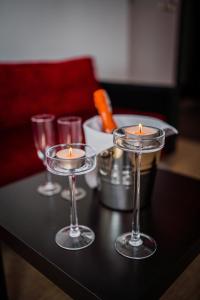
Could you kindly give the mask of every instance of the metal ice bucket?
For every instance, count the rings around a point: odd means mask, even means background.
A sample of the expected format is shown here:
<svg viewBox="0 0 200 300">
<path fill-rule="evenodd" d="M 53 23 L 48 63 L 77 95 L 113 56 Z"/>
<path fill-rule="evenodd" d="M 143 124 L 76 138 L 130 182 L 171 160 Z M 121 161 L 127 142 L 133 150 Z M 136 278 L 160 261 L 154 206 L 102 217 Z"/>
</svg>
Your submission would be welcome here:
<svg viewBox="0 0 200 300">
<path fill-rule="evenodd" d="M 135 154 L 130 152 L 125 152 L 118 148 L 113 147 L 103 151 L 99 154 L 97 158 L 98 176 L 98 189 L 100 197 L 100 201 L 106 206 L 112 209 L 125 211 L 133 209 L 134 178 Z M 140 193 L 141 201 L 141 208 L 147 207 L 150 203 L 154 183 L 157 166 L 160 156 L 160 151 L 157 152 L 149 153 L 142 155 L 141 166 L 141 195 Z"/>
</svg>

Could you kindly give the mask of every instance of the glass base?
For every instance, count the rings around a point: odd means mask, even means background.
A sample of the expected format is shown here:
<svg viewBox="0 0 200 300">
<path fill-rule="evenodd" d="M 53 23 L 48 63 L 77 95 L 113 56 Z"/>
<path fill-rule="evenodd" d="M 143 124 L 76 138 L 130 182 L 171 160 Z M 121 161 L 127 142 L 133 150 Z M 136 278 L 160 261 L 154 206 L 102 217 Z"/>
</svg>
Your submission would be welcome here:
<svg viewBox="0 0 200 300">
<path fill-rule="evenodd" d="M 62 228 L 56 235 L 55 240 L 58 246 L 68 250 L 77 250 L 82 249 L 87 247 L 94 241 L 95 237 L 95 235 L 93 231 L 89 228 L 85 226 L 79 225 L 79 233 L 74 236 L 71 236 L 71 227 L 69 226 Z"/>
<path fill-rule="evenodd" d="M 126 233 L 118 237 L 115 243 L 115 247 L 118 253 L 128 258 L 135 259 L 143 259 L 149 257 L 154 254 L 157 248 L 157 246 L 155 240 L 149 236 L 142 233 L 140 235 L 140 240 L 135 243 L 135 245 L 134 246 L 131 240 L 131 233 Z"/>
<path fill-rule="evenodd" d="M 61 186 L 57 183 L 53 183 L 47 182 L 46 184 L 39 186 L 37 190 L 38 192 L 39 193 L 45 196 L 52 196 L 56 194 L 60 193 L 61 189 Z"/>
<path fill-rule="evenodd" d="M 86 192 L 83 188 L 79 187 L 78 186 L 75 190 L 75 199 L 78 200 L 79 200 L 85 197 L 86 196 Z M 71 197 L 70 190 L 64 189 L 61 193 L 61 197 L 67 200 L 71 200 Z"/>
</svg>

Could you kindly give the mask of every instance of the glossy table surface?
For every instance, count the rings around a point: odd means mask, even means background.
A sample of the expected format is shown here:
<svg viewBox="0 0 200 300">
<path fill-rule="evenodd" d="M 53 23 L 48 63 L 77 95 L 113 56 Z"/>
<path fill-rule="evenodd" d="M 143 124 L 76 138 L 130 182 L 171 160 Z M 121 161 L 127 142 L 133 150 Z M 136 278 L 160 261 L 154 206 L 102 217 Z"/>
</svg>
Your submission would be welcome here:
<svg viewBox="0 0 200 300">
<path fill-rule="evenodd" d="M 67 251 L 57 246 L 54 240 L 56 232 L 61 228 L 69 224 L 69 203 L 58 195 L 50 198 L 39 195 L 36 190 L 37 186 L 42 182 L 44 174 L 42 173 L 4 187 L 0 189 L 0 238 L 52 281 L 75 299 L 158 299 L 170 285 L 200 251 L 200 194 L 199 181 L 172 173 L 160 170 L 157 174 L 155 187 L 150 207 L 142 210 L 141 215 L 141 231 L 154 237 L 158 245 L 158 251 L 151 257 L 141 261 L 127 259 L 118 254 L 114 248 L 114 241 L 119 234 L 130 231 L 132 216 L 132 212 L 117 212 L 109 209 L 99 203 L 98 192 L 89 188 L 86 184 L 82 175 L 79 179 L 79 184 L 87 190 L 87 197 L 78 201 L 78 209 L 79 223 L 90 227 L 94 230 L 96 237 L 94 243 L 87 248 L 76 251 Z M 65 188 L 66 178 L 56 177 L 56 180 L 60 181 Z"/>
</svg>

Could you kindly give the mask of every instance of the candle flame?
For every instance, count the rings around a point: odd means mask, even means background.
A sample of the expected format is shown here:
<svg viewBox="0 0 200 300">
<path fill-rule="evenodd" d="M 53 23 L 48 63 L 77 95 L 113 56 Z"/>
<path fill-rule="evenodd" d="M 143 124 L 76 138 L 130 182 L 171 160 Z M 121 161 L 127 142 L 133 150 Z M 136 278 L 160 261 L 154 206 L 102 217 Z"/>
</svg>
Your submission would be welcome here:
<svg viewBox="0 0 200 300">
<path fill-rule="evenodd" d="M 138 126 L 139 128 L 139 134 L 142 134 L 142 130 L 143 126 L 140 122 Z"/>
<path fill-rule="evenodd" d="M 69 150 L 69 156 L 72 156 L 72 147 L 70 147 Z"/>
</svg>

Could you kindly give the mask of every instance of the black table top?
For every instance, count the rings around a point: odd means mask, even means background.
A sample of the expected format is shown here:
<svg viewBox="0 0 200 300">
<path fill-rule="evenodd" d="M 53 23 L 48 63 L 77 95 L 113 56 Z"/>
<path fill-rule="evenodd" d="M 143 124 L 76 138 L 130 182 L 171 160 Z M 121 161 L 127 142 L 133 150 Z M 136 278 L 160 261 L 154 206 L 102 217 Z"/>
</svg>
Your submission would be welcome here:
<svg viewBox="0 0 200 300">
<path fill-rule="evenodd" d="M 131 260 L 118 254 L 114 248 L 114 242 L 117 236 L 131 229 L 132 212 L 113 211 L 100 204 L 97 191 L 89 189 L 86 184 L 82 175 L 79 179 L 79 184 L 87 190 L 87 197 L 78 202 L 78 211 L 79 223 L 91 227 L 95 233 L 96 237 L 94 243 L 85 249 L 74 251 L 65 250 L 57 246 L 54 240 L 56 232 L 61 228 L 69 224 L 69 203 L 58 195 L 50 198 L 39 195 L 36 190 L 37 186 L 42 182 L 44 174 L 42 173 L 7 186 L 0 189 L 0 238 L 9 245 L 19 254 L 66 292 L 75 299 L 158 299 L 176 278 L 194 258 L 199 253 L 200 247 L 200 196 L 199 181 L 161 170 L 157 174 L 155 187 L 150 207 L 142 210 L 141 215 L 141 231 L 154 237 L 158 245 L 158 250 L 152 257 L 142 260 Z M 56 176 L 56 180 L 61 182 L 64 188 L 68 179 Z"/>
</svg>

